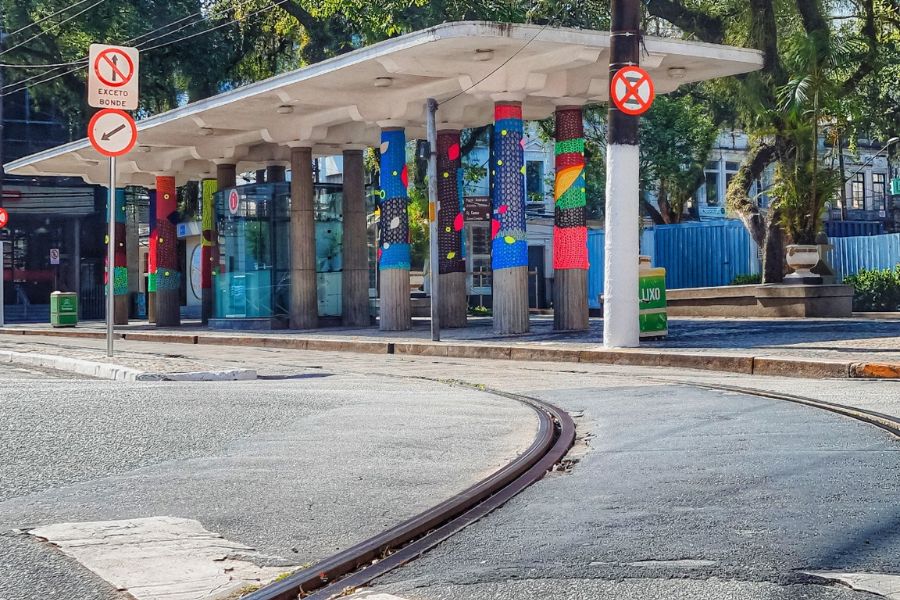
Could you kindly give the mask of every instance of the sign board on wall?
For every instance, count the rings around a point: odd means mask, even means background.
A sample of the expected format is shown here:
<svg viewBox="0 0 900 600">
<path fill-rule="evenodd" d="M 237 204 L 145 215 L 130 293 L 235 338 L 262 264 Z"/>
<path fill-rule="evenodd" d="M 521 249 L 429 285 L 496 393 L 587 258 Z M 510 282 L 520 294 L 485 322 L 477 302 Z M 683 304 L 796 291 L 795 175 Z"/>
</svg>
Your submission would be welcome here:
<svg viewBox="0 0 900 600">
<path fill-rule="evenodd" d="M 57 248 L 50 248 L 49 253 L 50 265 L 60 265 L 60 250 Z"/>
<path fill-rule="evenodd" d="M 491 220 L 491 198 L 488 196 L 466 196 L 464 199 L 464 218 L 466 222 L 477 222 L 479 221 L 486 222 Z"/>
</svg>

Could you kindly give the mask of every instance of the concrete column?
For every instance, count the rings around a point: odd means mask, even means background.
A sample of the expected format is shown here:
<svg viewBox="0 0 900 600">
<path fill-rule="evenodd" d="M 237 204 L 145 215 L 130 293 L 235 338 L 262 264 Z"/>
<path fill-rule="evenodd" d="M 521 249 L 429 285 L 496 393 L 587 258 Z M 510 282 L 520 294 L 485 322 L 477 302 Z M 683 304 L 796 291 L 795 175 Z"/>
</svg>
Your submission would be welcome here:
<svg viewBox="0 0 900 600">
<path fill-rule="evenodd" d="M 276 165 L 269 165 L 265 171 L 265 179 L 267 183 L 271 183 L 284 182 L 286 179 L 285 172 L 286 170 L 284 166 Z"/>
<path fill-rule="evenodd" d="M 114 222 L 116 243 L 114 250 L 114 264 L 112 268 L 114 296 L 114 325 L 128 325 L 128 270 L 126 217 L 125 208 L 125 188 L 117 188 L 115 193 Z"/>
<path fill-rule="evenodd" d="M 363 152 L 359 150 L 344 150 L 343 155 L 343 260 L 342 283 L 342 322 L 344 326 L 365 327 L 370 324 L 369 307 L 369 278 L 365 194 Z"/>
<path fill-rule="evenodd" d="M 156 324 L 156 277 L 158 258 L 158 235 L 156 214 L 157 208 L 157 191 L 153 189 L 148 190 L 149 198 L 149 229 L 150 233 L 149 237 L 148 260 L 147 291 L 147 312 L 148 322 L 152 324 Z"/>
<path fill-rule="evenodd" d="M 586 214 L 586 194 L 583 119 L 581 106 L 563 106 L 556 109 L 555 120 L 556 154 L 556 171 L 554 191 L 555 208 L 553 245 L 554 289 L 554 330 L 588 330 L 587 274 L 588 264 Z"/>
<path fill-rule="evenodd" d="M 217 231 L 215 210 L 214 195 L 218 188 L 217 181 L 213 179 L 206 179 L 201 182 L 201 196 L 202 200 L 201 211 L 201 321 L 205 326 L 213 313 L 213 300 L 214 296 L 213 279 L 217 258 L 214 251 L 217 244 Z"/>
<path fill-rule="evenodd" d="M 161 327 L 180 326 L 180 296 L 181 274 L 177 260 L 177 203 L 175 178 L 170 176 L 156 176 L 157 190 L 156 215 L 157 244 L 156 285 L 156 325 Z"/>
<path fill-rule="evenodd" d="M 128 284 L 129 304 L 131 303 L 133 296 L 139 293 L 141 289 L 141 275 L 140 238 L 139 234 L 140 220 L 140 211 L 137 205 L 133 204 L 126 210 L 126 250 L 128 270 Z"/>
<path fill-rule="evenodd" d="M 460 130 L 453 129 L 437 131 L 438 238 L 440 290 L 439 319 L 441 326 L 446 328 L 465 327 L 467 323 L 468 300 L 466 286 L 466 267 L 462 249 L 463 219 L 461 190 L 459 184 L 459 174 L 461 167 L 460 144 Z"/>
<path fill-rule="evenodd" d="M 312 175 L 312 148 L 304 147 L 291 148 L 291 287 L 290 328 L 295 329 L 310 329 L 318 326 L 318 307 L 316 265 L 316 236 L 314 214 L 314 191 Z"/>
<path fill-rule="evenodd" d="M 529 330 L 528 284 L 528 257 L 526 233 L 524 163 L 524 137 L 521 102 L 501 101 L 495 104 L 495 120 L 492 144 L 491 168 L 493 184 L 491 192 L 493 213 L 492 226 L 493 316 L 493 331 L 498 334 L 513 334 L 524 333 Z"/>
<path fill-rule="evenodd" d="M 73 280 L 73 291 L 79 294 L 81 298 L 81 250 L 80 246 L 81 232 L 81 218 L 77 217 L 72 220 L 73 254 L 72 262 L 74 267 Z M 78 315 L 80 320 L 82 314 L 82 303 L 78 302 Z M 2 255 L 0 255 L 0 260 L 2 260 Z M 0 297 L 0 302 L 2 302 L 2 297 Z"/>
<path fill-rule="evenodd" d="M 408 211 L 408 171 L 406 163 L 406 139 L 404 128 L 387 128 L 382 131 L 380 151 L 381 155 L 380 172 L 380 209 L 378 259 L 380 274 L 380 302 L 379 319 L 380 329 L 384 331 L 402 331 L 411 329 L 410 279 L 409 274 L 411 257 L 410 253 Z"/>
</svg>

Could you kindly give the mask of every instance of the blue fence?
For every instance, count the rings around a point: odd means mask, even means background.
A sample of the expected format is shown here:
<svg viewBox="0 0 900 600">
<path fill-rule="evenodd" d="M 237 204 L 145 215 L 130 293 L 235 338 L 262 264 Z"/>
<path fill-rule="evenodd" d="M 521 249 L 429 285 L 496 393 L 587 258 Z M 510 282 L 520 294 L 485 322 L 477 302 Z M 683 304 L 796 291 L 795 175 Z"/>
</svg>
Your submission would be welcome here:
<svg viewBox="0 0 900 600">
<path fill-rule="evenodd" d="M 732 220 L 697 222 L 658 226 L 644 230 L 641 237 L 641 253 L 650 256 L 653 266 L 666 268 L 667 288 L 706 287 L 728 285 L 738 275 L 755 274 L 760 272 L 760 266 L 756 247 L 741 222 Z M 588 238 L 590 266 L 588 281 L 589 305 L 594 308 L 599 307 L 599 298 L 603 291 L 605 234 L 602 230 L 590 230 Z"/>
<path fill-rule="evenodd" d="M 653 266 L 666 268 L 667 289 L 729 285 L 738 275 L 757 274 L 761 268 L 757 247 L 740 221 L 733 220 L 695 222 L 658 226 L 644 230 L 641 237 L 641 253 L 650 256 Z M 837 237 L 830 240 L 834 248 L 829 254 L 829 261 L 835 269 L 838 281 L 863 269 L 878 269 L 891 268 L 900 263 L 900 233 L 869 236 Z M 599 308 L 599 297 L 603 293 L 604 273 L 604 246 L 605 236 L 603 230 L 590 230 L 588 238 L 590 266 L 588 282 L 589 306 Z"/>
<path fill-rule="evenodd" d="M 825 232 L 829 238 L 861 236 L 871 236 L 884 234 L 884 223 L 879 221 L 825 221 Z"/>
<path fill-rule="evenodd" d="M 829 241 L 835 248 L 829 252 L 828 258 L 836 273 L 839 282 L 846 276 L 854 274 L 863 269 L 880 269 L 891 268 L 900 263 L 900 233 L 863 237 L 848 237 L 834 238 Z"/>
</svg>

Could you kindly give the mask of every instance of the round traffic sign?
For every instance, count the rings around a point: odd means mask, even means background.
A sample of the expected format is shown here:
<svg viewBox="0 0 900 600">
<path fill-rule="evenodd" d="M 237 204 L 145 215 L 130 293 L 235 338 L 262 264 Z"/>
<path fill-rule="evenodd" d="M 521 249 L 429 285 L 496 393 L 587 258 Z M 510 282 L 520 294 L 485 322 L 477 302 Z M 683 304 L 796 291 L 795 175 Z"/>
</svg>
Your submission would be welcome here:
<svg viewBox="0 0 900 600">
<path fill-rule="evenodd" d="M 238 211 L 239 205 L 239 195 L 237 191 L 233 189 L 230 193 L 228 198 L 228 202 L 229 210 L 232 215 L 236 215 Z"/>
<path fill-rule="evenodd" d="M 9 220 L 9 214 L 4 208 L 0 208 L 0 229 L 4 228 L 8 224 Z"/>
<path fill-rule="evenodd" d="M 111 87 L 120 87 L 126 85 L 131 79 L 134 73 L 134 65 L 128 54 L 121 50 L 116 48 L 110 48 L 99 53 L 94 63 L 93 68 L 98 78 L 102 83 Z"/>
<path fill-rule="evenodd" d="M 610 83 L 610 97 L 617 109 L 626 114 L 634 116 L 642 114 L 648 110 L 652 104 L 655 96 L 654 86 L 649 74 L 646 70 L 636 66 L 627 66 L 618 70 Z"/>
<path fill-rule="evenodd" d="M 96 113 L 91 120 L 88 127 L 88 136 L 91 143 L 96 150 L 103 155 L 109 157 L 120 156 L 129 152 L 137 142 L 137 131 L 135 122 L 128 114 L 123 111 L 115 109 L 105 109 Z"/>
</svg>

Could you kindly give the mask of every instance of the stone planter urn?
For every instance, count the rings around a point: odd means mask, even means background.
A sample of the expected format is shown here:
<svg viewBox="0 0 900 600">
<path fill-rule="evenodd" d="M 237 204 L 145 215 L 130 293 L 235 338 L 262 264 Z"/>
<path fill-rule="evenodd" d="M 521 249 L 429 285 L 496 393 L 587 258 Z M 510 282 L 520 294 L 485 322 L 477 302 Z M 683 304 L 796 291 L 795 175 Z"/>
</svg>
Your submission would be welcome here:
<svg viewBox="0 0 900 600">
<path fill-rule="evenodd" d="M 805 245 L 793 244 L 786 247 L 786 262 L 794 271 L 785 277 L 785 283 L 796 284 L 820 284 L 823 282 L 821 277 L 810 270 L 815 267 L 819 260 L 819 249 L 817 245 Z"/>
</svg>

